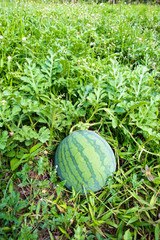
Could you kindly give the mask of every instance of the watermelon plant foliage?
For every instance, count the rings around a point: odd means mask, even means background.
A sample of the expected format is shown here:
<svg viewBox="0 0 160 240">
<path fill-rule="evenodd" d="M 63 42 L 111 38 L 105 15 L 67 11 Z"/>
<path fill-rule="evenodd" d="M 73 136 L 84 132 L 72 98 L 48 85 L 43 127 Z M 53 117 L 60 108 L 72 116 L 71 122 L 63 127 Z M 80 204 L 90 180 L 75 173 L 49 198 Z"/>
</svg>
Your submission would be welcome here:
<svg viewBox="0 0 160 240">
<path fill-rule="evenodd" d="M 84 4 L 80 0 L 75 4 L 71 1 L 60 4 L 52 0 L 27 0 L 23 1 L 3 0 L 0 4 L 0 240 L 12 239 L 23 240 L 51 239 L 100 240 L 106 239 L 115 240 L 129 239 L 150 240 L 160 240 L 160 110 L 160 5 L 127 4 L 120 3 L 115 5 L 105 3 L 101 4 L 92 4 L 90 0 Z M 93 186 L 102 187 L 107 179 L 107 185 L 97 192 L 92 191 L 88 194 L 79 194 L 73 188 L 71 193 L 64 185 L 66 181 L 60 181 L 57 172 L 61 169 L 54 166 L 54 157 L 58 145 L 66 151 L 69 147 L 62 144 L 66 136 L 74 138 L 80 129 L 98 132 L 113 147 L 116 158 L 116 171 L 113 177 L 108 178 L 99 174 L 103 165 L 97 163 L 96 172 L 87 165 L 84 172 L 80 164 L 73 173 L 69 170 L 71 163 L 64 173 L 75 178 L 75 174 L 79 174 L 81 178 L 88 179 L 78 184 L 79 192 L 89 179 L 88 173 L 93 174 Z M 86 149 L 79 148 L 76 156 L 73 152 L 73 159 L 83 154 L 90 162 L 95 159 L 90 157 L 95 151 L 98 156 L 102 155 L 95 142 L 91 139 L 81 143 Z M 91 154 L 87 147 L 90 143 L 92 149 Z M 71 158 L 69 151 L 67 160 Z M 73 178 L 72 185 L 76 182 Z"/>
<path fill-rule="evenodd" d="M 95 192 L 101 189 L 106 183 L 107 178 L 112 175 L 116 168 L 116 162 L 114 154 L 110 146 L 102 137 L 95 133 L 91 131 L 85 130 L 81 130 L 72 133 L 63 140 L 58 147 L 56 152 L 55 159 L 55 163 L 57 167 L 57 171 L 59 176 L 60 176 L 61 180 L 65 180 L 67 188 L 72 189 L 73 186 L 76 191 L 84 192 L 88 192 L 90 190 Z"/>
</svg>

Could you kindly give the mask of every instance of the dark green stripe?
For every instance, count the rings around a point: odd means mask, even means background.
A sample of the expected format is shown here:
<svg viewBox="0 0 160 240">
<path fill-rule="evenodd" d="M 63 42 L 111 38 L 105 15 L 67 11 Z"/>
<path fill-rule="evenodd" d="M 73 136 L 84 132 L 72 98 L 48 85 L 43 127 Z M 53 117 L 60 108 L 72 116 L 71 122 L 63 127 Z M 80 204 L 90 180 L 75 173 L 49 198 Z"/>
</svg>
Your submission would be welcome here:
<svg viewBox="0 0 160 240">
<path fill-rule="evenodd" d="M 75 161 L 75 157 L 72 153 L 72 149 L 70 148 L 74 147 L 71 137 L 67 139 L 69 140 L 65 142 L 67 143 L 66 144 L 68 148 L 67 149 L 68 152 L 70 156 L 69 159 L 69 163 L 70 171 L 74 176 L 76 180 L 77 183 L 76 186 L 77 184 L 81 185 L 78 187 L 82 188 L 82 184 L 86 184 L 85 180 L 80 174 L 80 169 L 76 166 L 78 166 L 77 163 L 76 159 Z M 76 182 L 72 182 L 73 186 L 74 185 L 76 184 L 73 184 Z M 77 186 L 76 187 L 77 189 Z"/>
<path fill-rule="evenodd" d="M 80 175 L 82 172 L 79 168 L 76 160 L 75 157 L 72 152 L 72 148 L 76 146 L 74 146 L 73 138 L 70 137 L 67 142 L 68 148 L 68 150 L 70 154 L 70 158 L 72 161 L 72 162 L 70 161 L 71 168 L 75 168 L 75 172 L 76 171 L 74 175 L 76 176 L 77 180 L 79 180 L 81 184 L 87 184 L 86 181 L 86 179 L 82 178 L 84 177 Z M 79 150 L 77 148 L 76 155 L 79 154 Z"/>
<path fill-rule="evenodd" d="M 70 162 L 71 160 L 68 148 L 68 142 L 66 139 L 65 143 L 62 144 L 62 155 L 63 163 L 65 167 L 63 174 L 67 175 L 68 183 L 74 183 L 76 180 L 76 178 L 73 172 L 72 168 L 70 168 Z"/>
<path fill-rule="evenodd" d="M 113 151 L 111 147 L 105 139 L 99 135 L 91 131 L 87 131 L 90 133 L 86 135 L 89 135 L 87 136 L 92 135 L 98 139 L 102 142 L 104 143 L 104 144 L 108 149 L 108 150 L 113 157 L 114 159 L 115 157 Z"/>
<path fill-rule="evenodd" d="M 91 163 L 90 162 L 88 158 L 83 152 L 85 149 L 84 145 L 83 145 L 77 140 L 77 136 L 76 135 L 74 136 L 73 134 L 72 138 L 73 136 L 73 141 L 75 145 L 79 150 L 79 152 L 82 158 L 84 159 L 88 169 L 88 172 L 89 170 L 92 176 L 92 178 L 94 182 L 94 187 L 98 186 L 97 185 L 96 175 Z M 88 183 L 87 184 L 88 186 Z"/>
<path fill-rule="evenodd" d="M 95 133 L 90 131 L 84 131 L 83 133 L 83 137 L 85 134 L 85 136 L 88 140 L 88 141 L 92 143 L 92 144 L 95 148 L 95 150 L 99 155 L 102 161 L 102 162 L 106 167 L 108 171 L 108 166 L 112 167 L 113 170 L 110 171 L 115 171 L 116 166 L 116 162 L 114 154 L 110 146 L 102 137 Z M 109 160 L 106 164 L 106 162 L 102 160 L 106 158 L 106 156 Z M 100 145 L 96 143 L 96 138 L 100 143 Z M 90 136 L 94 136 L 94 139 L 90 138 Z M 101 150 L 102 143 L 103 145 L 102 149 Z M 80 134 L 82 134 L 81 131 Z"/>
<path fill-rule="evenodd" d="M 67 175 L 64 173 L 66 173 L 65 168 L 63 161 L 62 151 L 64 150 L 62 150 L 63 144 L 62 142 L 61 142 L 58 148 L 58 156 L 57 161 L 58 169 L 57 170 L 58 174 L 63 182 L 63 180 L 67 180 L 66 177 L 67 179 Z"/>
<path fill-rule="evenodd" d="M 76 168 L 76 161 L 72 162 L 74 158 L 73 154 L 71 152 L 69 144 L 72 146 L 73 146 L 71 142 L 70 143 L 70 138 L 65 138 L 60 144 L 57 150 L 56 157 L 56 163 L 58 166 L 58 171 L 57 169 L 58 174 L 61 178 L 61 180 L 66 180 L 66 186 L 70 189 L 71 189 L 73 185 L 77 191 L 77 189 L 82 190 L 82 184 L 86 184 L 85 180 L 81 177 L 80 173 L 78 168 Z"/>
<path fill-rule="evenodd" d="M 116 169 L 116 160 L 113 152 L 110 146 L 106 141 L 106 140 L 102 138 L 102 137 L 97 134 L 93 132 L 89 132 L 92 134 L 87 134 L 86 138 L 87 137 L 89 137 L 89 140 L 90 138 L 92 142 L 93 140 L 88 136 L 93 136 L 95 139 L 96 142 L 96 138 L 100 143 L 100 144 L 102 143 L 103 145 L 102 150 L 99 145 L 99 144 L 95 143 L 97 142 L 94 143 L 96 148 L 97 148 L 97 151 L 101 151 L 102 157 L 103 155 L 102 160 L 104 159 L 103 163 L 106 169 L 106 178 L 107 178 L 112 175 L 113 175 L 113 173 Z"/>
<path fill-rule="evenodd" d="M 98 167 L 98 163 L 96 167 L 96 162 L 94 161 L 91 163 L 90 161 L 89 163 L 92 168 L 92 172 L 93 171 L 96 177 L 95 178 L 95 179 L 99 185 L 104 185 L 107 177 L 110 176 L 113 170 L 111 170 L 111 168 L 113 169 L 113 162 L 107 150 L 109 146 L 105 145 L 104 147 L 106 150 L 106 152 L 102 152 L 101 150 L 101 155 L 99 154 L 100 150 L 100 146 L 102 142 L 103 145 L 105 142 L 100 141 L 102 139 L 97 138 L 97 134 L 92 134 L 92 132 L 88 131 L 79 131 L 74 135 L 77 135 L 76 138 L 80 140 L 83 147 L 84 147 L 85 142 L 84 139 L 86 140 L 88 149 L 94 149 L 94 151 L 97 156 L 97 161 L 99 162 L 99 166 Z M 94 135 L 95 140 L 91 138 L 89 138 L 90 132 L 93 136 Z M 105 161 L 102 162 L 103 157 L 109 163 L 105 164 Z M 100 142 L 100 145 L 96 143 L 96 141 L 97 139 L 99 143 Z M 93 167 L 92 167 L 92 163 L 95 166 Z M 96 155 L 94 159 L 95 161 L 96 159 Z M 80 135 L 78 138 L 78 134 Z M 99 169 L 99 171 L 96 170 Z M 91 155 L 93 155 L 92 153 Z"/>
<path fill-rule="evenodd" d="M 56 151 L 55 158 L 55 166 L 58 166 L 57 171 L 59 177 L 60 175 L 61 177 L 61 168 L 59 166 L 60 165 L 59 161 L 60 157 L 59 158 L 60 152 L 60 150 L 61 144 L 60 144 L 57 149 Z"/>
</svg>

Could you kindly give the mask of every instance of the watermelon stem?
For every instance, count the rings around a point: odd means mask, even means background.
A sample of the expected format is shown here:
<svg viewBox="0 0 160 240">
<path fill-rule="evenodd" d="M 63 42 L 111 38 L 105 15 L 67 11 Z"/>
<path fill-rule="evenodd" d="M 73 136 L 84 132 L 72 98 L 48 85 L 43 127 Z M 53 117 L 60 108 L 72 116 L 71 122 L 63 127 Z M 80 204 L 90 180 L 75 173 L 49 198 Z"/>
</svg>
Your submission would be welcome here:
<svg viewBox="0 0 160 240">
<path fill-rule="evenodd" d="M 124 132 L 127 132 L 134 142 L 138 145 L 139 149 L 140 149 L 145 152 L 151 155 L 156 156 L 160 156 L 160 154 L 158 153 L 154 153 L 149 151 L 144 148 L 144 144 L 143 146 L 139 144 L 128 130 L 121 124 L 122 125 L 118 125 L 126 131 Z"/>
</svg>

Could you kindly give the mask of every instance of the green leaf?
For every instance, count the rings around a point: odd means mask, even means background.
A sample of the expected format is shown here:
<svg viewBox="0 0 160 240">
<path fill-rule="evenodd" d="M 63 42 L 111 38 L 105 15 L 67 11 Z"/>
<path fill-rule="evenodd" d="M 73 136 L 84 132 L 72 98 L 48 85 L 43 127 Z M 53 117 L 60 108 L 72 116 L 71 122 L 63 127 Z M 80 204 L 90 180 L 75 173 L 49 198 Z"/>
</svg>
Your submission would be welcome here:
<svg viewBox="0 0 160 240">
<path fill-rule="evenodd" d="M 39 157 L 39 159 L 37 163 L 37 168 L 35 169 L 38 169 L 38 173 L 39 175 L 43 174 L 43 173 L 46 169 L 46 162 L 44 157 Z"/>
<path fill-rule="evenodd" d="M 82 216 L 84 215 L 80 216 L 79 221 L 80 223 L 84 223 L 85 222 L 86 223 L 90 218 L 86 216 Z"/>
<path fill-rule="evenodd" d="M 85 238 L 84 234 L 83 236 L 83 231 L 82 227 L 78 225 L 74 231 L 75 231 L 74 238 L 74 239 L 79 240 L 84 240 Z"/>
<path fill-rule="evenodd" d="M 24 154 L 21 159 L 13 158 L 10 162 L 10 166 L 12 171 L 13 171 L 18 168 L 21 164 L 26 162 L 28 160 L 29 154 Z"/>
<path fill-rule="evenodd" d="M 38 139 L 38 134 L 29 126 L 25 125 L 19 130 L 18 134 L 16 134 L 14 138 L 15 140 L 19 140 L 21 142 L 26 141 L 24 140 L 31 141 L 33 139 Z"/>
<path fill-rule="evenodd" d="M 94 212 L 90 203 L 88 204 L 89 206 L 89 210 L 92 220 L 95 220 Z"/>
<path fill-rule="evenodd" d="M 43 143 L 39 143 L 35 145 L 30 149 L 30 153 L 32 153 L 38 149 L 42 144 Z"/>
<path fill-rule="evenodd" d="M 2 231 L 6 232 L 10 232 L 11 230 L 11 228 L 9 227 L 4 227 L 3 226 Z"/>
<path fill-rule="evenodd" d="M 129 229 L 125 232 L 124 236 L 124 240 L 132 240 L 132 236 L 130 230 Z"/>
<path fill-rule="evenodd" d="M 36 215 L 38 215 L 39 215 L 41 206 L 41 200 L 39 200 L 37 206 L 36 211 Z M 37 217 L 38 217 L 39 216 L 37 216 Z"/>
<path fill-rule="evenodd" d="M 160 177 L 156 177 L 153 182 L 156 184 L 160 184 Z"/>
<path fill-rule="evenodd" d="M 113 213 L 111 211 L 107 213 L 103 216 L 102 216 L 101 220 L 105 220 L 104 221 L 108 219 Z"/>
<path fill-rule="evenodd" d="M 12 193 L 14 188 L 14 185 L 12 179 L 10 179 L 9 188 L 9 192 Z"/>
<path fill-rule="evenodd" d="M 50 130 L 48 128 L 44 127 L 42 127 L 39 131 L 39 140 L 43 143 L 44 143 L 49 140 L 50 134 Z"/>
<path fill-rule="evenodd" d="M 159 240 L 160 238 L 160 225 L 158 224 L 156 224 L 155 231 L 155 240 Z"/>
<path fill-rule="evenodd" d="M 65 234 L 68 239 L 70 239 L 70 238 L 69 234 L 64 230 L 66 229 L 61 228 L 63 227 L 58 226 L 59 230 L 64 234 Z"/>
<path fill-rule="evenodd" d="M 7 158 L 8 157 L 12 157 L 13 158 L 14 157 L 16 153 L 15 150 L 12 150 L 6 153 Z"/>
<path fill-rule="evenodd" d="M 122 240 L 123 235 L 124 223 L 122 220 L 117 227 L 117 233 L 116 231 L 117 238 L 118 240 Z"/>
<path fill-rule="evenodd" d="M 4 132 L 0 133 L 0 149 L 3 149 L 1 150 L 5 149 L 6 145 L 7 145 L 8 135 L 8 131 L 2 131 Z"/>
<path fill-rule="evenodd" d="M 11 170 L 13 171 L 17 168 L 18 168 L 21 163 L 22 163 L 20 159 L 14 158 L 10 161 Z"/>
<path fill-rule="evenodd" d="M 157 194 L 156 193 L 154 194 L 153 195 L 150 201 L 150 205 L 153 206 L 155 205 L 157 200 L 159 200 L 157 198 Z"/>
<path fill-rule="evenodd" d="M 12 110 L 12 115 L 16 115 L 20 113 L 19 112 L 21 111 L 21 108 L 18 106 L 14 106 Z"/>
<path fill-rule="evenodd" d="M 117 118 L 113 117 L 115 118 L 112 118 L 112 124 L 113 128 L 116 128 L 118 126 L 118 122 Z"/>
<path fill-rule="evenodd" d="M 137 206 L 132 208 L 131 208 L 127 210 L 126 214 L 130 213 L 134 213 L 138 211 L 139 211 L 139 207 Z"/>
<path fill-rule="evenodd" d="M 106 220 L 105 223 L 108 225 L 112 226 L 116 228 L 118 228 L 118 225 L 114 222 L 110 220 Z"/>
<path fill-rule="evenodd" d="M 139 219 L 137 215 L 133 216 L 127 223 L 127 225 L 129 225 L 138 220 Z"/>
<path fill-rule="evenodd" d="M 52 233 L 49 231 L 50 239 L 53 240 L 54 240 Z"/>
</svg>

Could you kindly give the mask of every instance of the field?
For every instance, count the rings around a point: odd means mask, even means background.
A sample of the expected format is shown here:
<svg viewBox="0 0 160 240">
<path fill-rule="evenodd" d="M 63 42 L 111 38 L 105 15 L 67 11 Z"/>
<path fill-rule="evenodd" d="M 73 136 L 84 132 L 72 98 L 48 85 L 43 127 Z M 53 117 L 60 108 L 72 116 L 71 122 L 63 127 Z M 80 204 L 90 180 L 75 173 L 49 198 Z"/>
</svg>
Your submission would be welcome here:
<svg viewBox="0 0 160 240">
<path fill-rule="evenodd" d="M 83 240 L 102 239 L 117 240 L 160 240 L 160 112 L 160 6 L 149 5 L 91 4 L 84 3 L 70 4 L 58 4 L 39 2 L 13 2 L 0 3 L 0 150 L 0 200 L 0 239 L 17 240 L 61 240 L 70 239 Z M 81 195 L 74 190 L 70 191 L 65 188 L 65 182 L 60 182 L 56 172 L 54 161 L 55 152 L 59 143 L 72 132 L 81 129 L 89 129 L 101 135 L 111 146 L 115 154 L 117 163 L 116 171 L 113 178 L 108 179 L 108 183 L 100 192 Z"/>
</svg>

